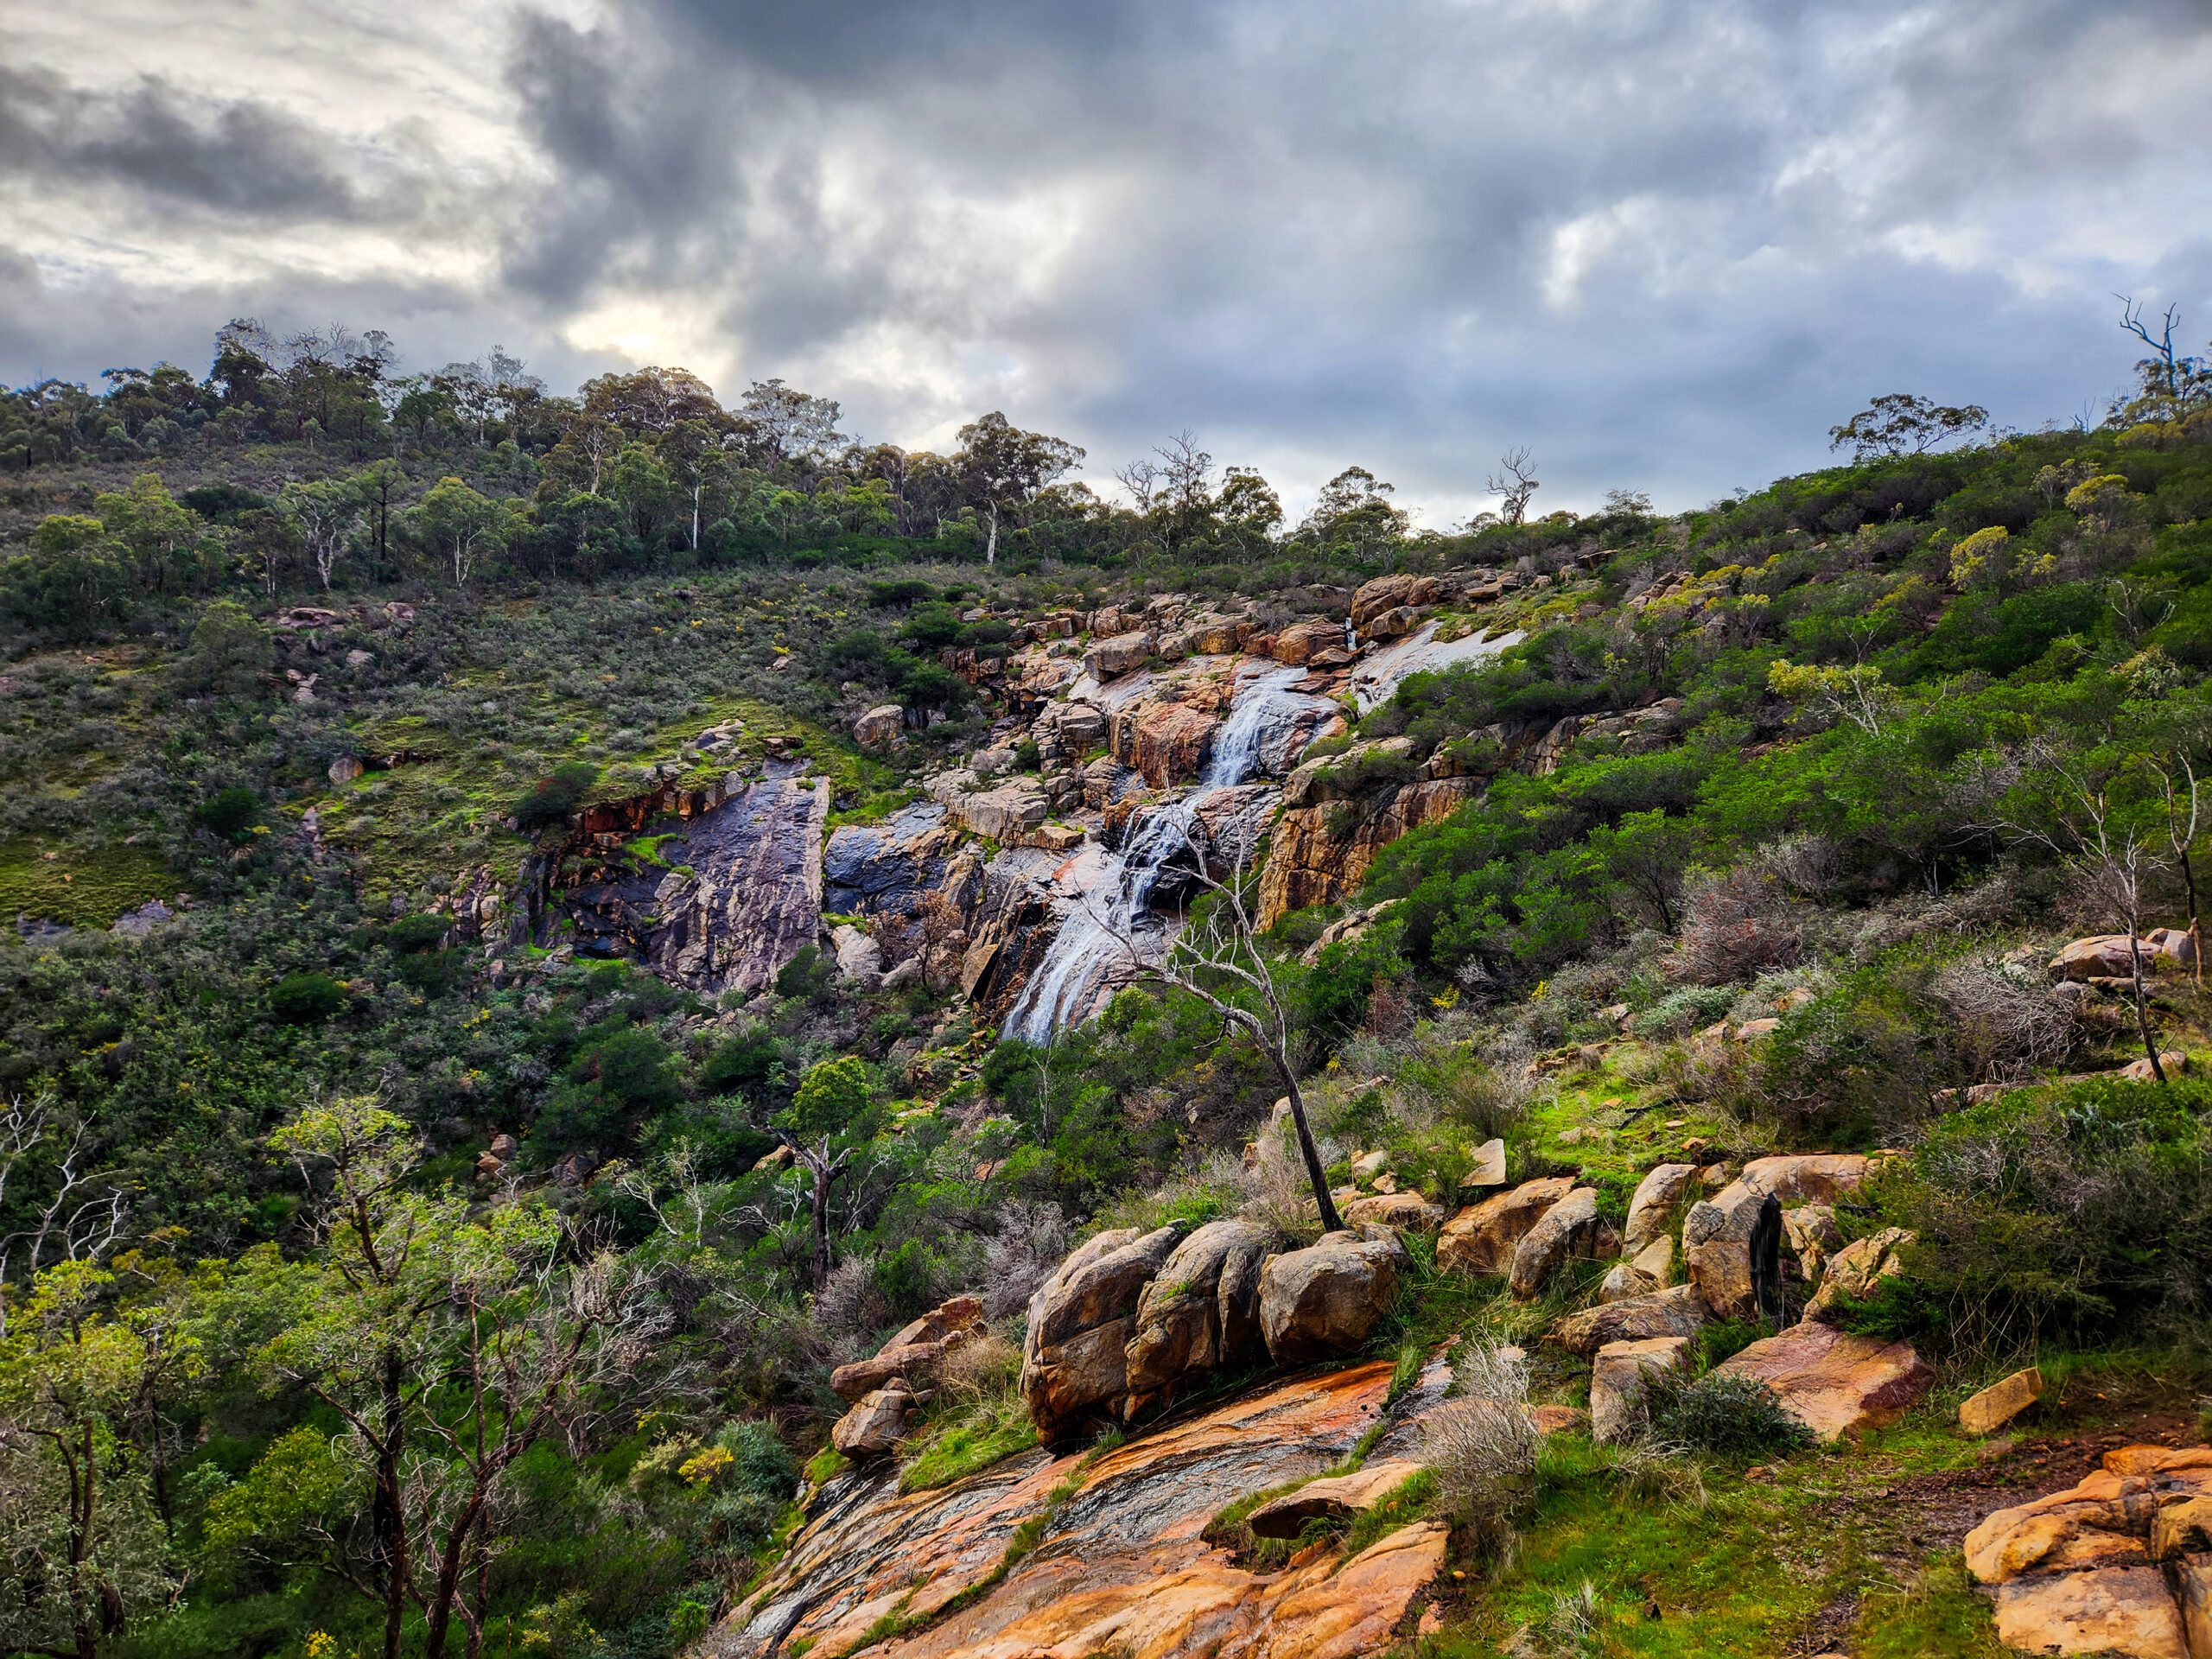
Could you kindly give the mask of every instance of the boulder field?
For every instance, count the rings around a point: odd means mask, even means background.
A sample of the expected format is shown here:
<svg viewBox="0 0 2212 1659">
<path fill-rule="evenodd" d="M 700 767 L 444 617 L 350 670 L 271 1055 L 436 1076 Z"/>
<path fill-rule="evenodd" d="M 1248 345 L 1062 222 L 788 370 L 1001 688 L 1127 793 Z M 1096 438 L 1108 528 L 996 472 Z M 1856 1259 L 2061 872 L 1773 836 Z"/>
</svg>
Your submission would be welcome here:
<svg viewBox="0 0 2212 1659">
<path fill-rule="evenodd" d="M 1254 1222 L 1230 1219 L 1100 1233 L 1071 1254 L 1031 1300 L 1020 1386 L 1042 1445 L 933 1491 L 902 1494 L 890 1452 L 952 1351 L 985 1330 L 976 1301 L 957 1297 L 899 1331 L 875 1357 L 839 1368 L 833 1386 L 852 1405 L 833 1440 L 854 1461 L 806 1496 L 806 1522 L 779 1564 L 697 1650 L 715 1659 L 879 1654 L 888 1659 L 1084 1659 L 1105 1652 L 1154 1659 L 1375 1656 L 1413 1636 L 1446 1564 L 1443 1527 L 1415 1519 L 1356 1552 L 1325 1541 L 1262 1571 L 1206 1537 L 1209 1523 L 1233 1500 L 1288 1485 L 1245 1516 L 1253 1537 L 1296 1540 L 1315 1519 L 1346 1523 L 1420 1472 L 1420 1420 L 1444 1401 L 1450 1375 L 1440 1354 L 1394 1402 L 1389 1361 L 1354 1359 L 1392 1304 L 1410 1261 L 1397 1228 L 1370 1221 L 1292 1250 Z M 1534 1413 L 1543 1433 L 1572 1427 L 1617 1444 L 1643 1433 L 1654 1394 L 1694 1371 L 1698 1332 L 1719 1314 L 1713 1295 L 1757 1297 L 1772 1268 L 1756 1252 L 1786 1249 L 1812 1290 L 1807 1317 L 1749 1344 L 1715 1370 L 1761 1382 L 1815 1437 L 1831 1441 L 1892 1423 L 1924 1396 L 1934 1379 L 1910 1344 L 1854 1333 L 1819 1316 L 1823 1292 L 1864 1297 L 1896 1263 L 1910 1236 L 1884 1230 L 1841 1243 L 1834 1212 L 1874 1167 L 1856 1154 L 1757 1159 L 1733 1175 L 1664 1164 L 1645 1174 L 1617 1232 L 1591 1189 L 1564 1175 L 1511 1184 L 1449 1217 L 1438 1235 L 1440 1264 L 1502 1278 L 1515 1294 L 1539 1295 L 1568 1259 L 1620 1252 L 1617 1268 L 1686 1234 L 1687 1280 L 1599 1301 L 1554 1320 L 1545 1340 L 1591 1363 L 1589 1411 L 1547 1407 Z M 2212 1450 L 2138 1446 L 2114 1452 L 2077 1486 L 1990 1514 L 1964 1541 L 1967 1567 L 1992 1599 L 1999 1638 L 2021 1651 L 2212 1659 Z M 1984 1436 L 2035 1404 L 2044 1384 L 2033 1370 L 1997 1382 L 1959 1407 L 1960 1431 Z M 1241 1390 L 1199 1407 L 1177 1404 L 1224 1373 L 1255 1375 Z M 1416 1205 L 1401 1208 L 1403 1230 L 1433 1229 L 1443 1210 L 1423 1198 Z M 1126 1442 L 1084 1452 L 1081 1439 L 1105 1425 L 1133 1425 Z M 1354 1157 L 1355 1179 L 1391 1187 L 1386 1158 Z M 1771 1228 L 1713 1227 L 1755 1206 Z M 1367 1453 L 1346 1472 L 1323 1475 L 1365 1439 Z"/>
<path fill-rule="evenodd" d="M 1829 1322 L 1844 1296 L 1862 1297 L 1897 1265 L 1910 1235 L 1886 1230 L 1824 1254 L 1817 1240 L 1834 1232 L 1833 1213 L 1809 1200 L 1834 1200 L 1866 1179 L 1870 1160 L 1855 1155 L 1812 1154 L 1753 1160 L 1713 1199 L 1692 1202 L 1681 1224 L 1692 1270 L 1686 1283 L 1666 1284 L 1676 1217 L 1694 1185 L 1689 1165 L 1659 1165 L 1637 1187 L 1624 1234 L 1601 1211 L 1597 1191 L 1564 1175 L 1525 1180 L 1461 1209 L 1438 1230 L 1434 1259 L 1444 1271 L 1498 1277 L 1523 1302 L 1544 1294 L 1569 1262 L 1618 1255 L 1595 1304 L 1555 1320 L 1547 1340 L 1592 1364 L 1592 1410 L 1598 1439 L 1628 1440 L 1640 1431 L 1650 1380 L 1691 1369 L 1690 1341 L 1716 1316 L 1764 1317 L 1766 1285 L 1779 1297 L 1784 1238 L 1798 1251 L 1797 1270 L 1817 1280 L 1804 1319 L 1751 1344 L 1719 1369 L 1759 1381 L 1815 1436 L 1829 1440 L 1891 1423 L 1929 1389 L 1933 1376 L 1908 1344 L 1855 1336 Z M 1100 1427 L 1145 1421 L 1214 1379 L 1269 1364 L 1287 1369 L 1357 1354 L 1391 1309 L 1411 1261 L 1401 1232 L 1433 1230 L 1444 1211 L 1417 1193 L 1339 1194 L 1353 1224 L 1302 1249 L 1283 1249 L 1266 1229 L 1241 1219 L 1103 1231 L 1072 1252 L 1030 1299 L 1019 1389 L 1042 1443 L 1062 1445 Z M 909 1413 L 926 1402 L 942 1354 L 982 1330 L 976 1302 L 960 1297 L 897 1333 L 875 1357 L 839 1368 L 832 1384 L 851 1407 L 833 1440 L 849 1456 L 869 1459 L 894 1451 Z M 1353 1160 L 1356 1173 L 1394 1185 L 1378 1155 Z M 1762 1217 L 1763 1225 L 1725 1230 L 1701 1217 Z M 1799 1203 L 1786 1230 L 1777 1220 L 1784 1198 Z M 1634 1274 L 1633 1294 L 1610 1294 L 1624 1271 Z"/>
</svg>

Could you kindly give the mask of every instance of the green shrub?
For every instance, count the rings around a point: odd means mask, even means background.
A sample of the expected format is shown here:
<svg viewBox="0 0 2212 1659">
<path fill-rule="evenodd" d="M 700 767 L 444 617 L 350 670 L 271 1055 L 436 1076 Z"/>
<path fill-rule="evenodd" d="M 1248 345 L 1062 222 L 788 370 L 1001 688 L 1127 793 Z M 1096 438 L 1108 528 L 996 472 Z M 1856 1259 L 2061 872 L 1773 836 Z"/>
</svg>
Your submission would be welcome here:
<svg viewBox="0 0 2212 1659">
<path fill-rule="evenodd" d="M 935 591 L 929 582 L 911 578 L 870 580 L 865 586 L 869 603 L 875 607 L 910 606 L 933 597 Z"/>
<path fill-rule="evenodd" d="M 559 766 L 512 806 L 512 813 L 518 828 L 527 835 L 566 822 L 599 778 L 598 767 L 585 762 L 572 761 Z"/>
<path fill-rule="evenodd" d="M 1868 1326 L 1927 1341 L 1944 1353 L 1993 1357 L 2024 1351 L 2056 1334 L 2090 1344 L 2120 1334 L 2137 1337 L 2202 1332 L 2212 1306 L 2212 1080 L 2182 1077 L 2160 1088 L 2107 1078 L 2011 1094 L 1947 1116 L 1930 1129 L 1907 1165 L 1876 1185 L 1873 1195 L 1885 1221 L 1912 1230 L 1917 1241 L 1903 1253 L 1906 1279 L 1850 1313 Z"/>
<path fill-rule="evenodd" d="M 396 918 L 384 929 L 385 943 L 394 951 L 403 953 L 423 952 L 438 949 L 451 929 L 451 918 L 442 915 L 429 913 L 412 913 Z"/>
<path fill-rule="evenodd" d="M 827 995 L 836 981 L 835 962 L 817 947 L 810 944 L 804 947 L 778 972 L 774 986 L 779 995 L 801 1001 L 816 1001 Z"/>
<path fill-rule="evenodd" d="M 347 1001 L 345 986 L 329 975 L 315 972 L 297 972 L 287 975 L 270 992 L 270 1007 L 274 1017 L 282 1022 L 303 1025 L 318 1024 L 339 1013 Z"/>
<path fill-rule="evenodd" d="M 1635 1033 L 1643 1037 L 1679 1036 L 1709 1025 L 1727 1014 L 1737 998 L 1737 988 L 1691 986 L 1673 992 L 1632 1018 L 1629 1024 Z"/>
<path fill-rule="evenodd" d="M 1768 1333 L 1764 1327 L 1753 1320 L 1714 1320 L 1700 1327 L 1695 1339 L 1697 1360 L 1696 1371 L 1700 1374 L 1711 1370 Z"/>
<path fill-rule="evenodd" d="M 1736 1374 L 1713 1371 L 1672 1391 L 1661 1390 L 1651 1421 L 1651 1437 L 1661 1444 L 1727 1457 L 1750 1457 L 1797 1449 L 1811 1443 L 1811 1432 L 1783 1408 L 1774 1391 L 1763 1381 Z"/>
<path fill-rule="evenodd" d="M 197 811 L 200 823 L 212 832 L 226 840 L 236 841 L 260 818 L 261 801 L 251 789 L 240 785 L 231 785 L 219 790 L 203 802 Z"/>
</svg>

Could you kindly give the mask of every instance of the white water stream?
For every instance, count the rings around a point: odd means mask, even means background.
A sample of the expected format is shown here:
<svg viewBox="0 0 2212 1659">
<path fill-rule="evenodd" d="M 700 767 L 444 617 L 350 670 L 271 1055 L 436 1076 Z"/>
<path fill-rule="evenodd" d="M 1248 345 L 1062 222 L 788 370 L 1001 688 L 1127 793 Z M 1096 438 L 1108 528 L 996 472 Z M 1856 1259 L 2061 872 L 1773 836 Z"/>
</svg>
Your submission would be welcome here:
<svg viewBox="0 0 2212 1659">
<path fill-rule="evenodd" d="M 1258 768 L 1270 722 L 1308 701 L 1287 688 L 1308 674 L 1302 666 L 1274 669 L 1245 683 L 1234 700 L 1230 715 L 1215 734 L 1211 759 L 1197 786 L 1177 801 L 1146 813 L 1134 823 L 1122 851 L 1103 855 L 1101 875 L 1068 909 L 1045 958 L 1027 984 L 1002 1027 L 1004 1034 L 1039 1044 L 1048 1043 L 1056 1030 L 1086 1016 L 1111 970 L 1128 963 L 1128 946 L 1153 920 L 1149 902 L 1174 858 L 1189 849 L 1197 799 L 1211 791 L 1246 782 Z"/>
</svg>

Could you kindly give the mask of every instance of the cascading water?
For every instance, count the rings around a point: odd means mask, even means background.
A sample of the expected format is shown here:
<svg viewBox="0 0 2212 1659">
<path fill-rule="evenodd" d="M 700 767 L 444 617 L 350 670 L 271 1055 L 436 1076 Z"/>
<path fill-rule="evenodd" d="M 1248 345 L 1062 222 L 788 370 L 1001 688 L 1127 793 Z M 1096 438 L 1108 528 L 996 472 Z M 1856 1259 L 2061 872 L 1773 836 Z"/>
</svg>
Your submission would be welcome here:
<svg viewBox="0 0 2212 1659">
<path fill-rule="evenodd" d="M 1103 879 L 1069 910 L 1044 959 L 1004 1024 L 1004 1034 L 1039 1044 L 1048 1042 L 1055 1030 L 1084 1015 L 1108 972 L 1128 957 L 1129 944 L 1158 926 L 1149 910 L 1151 898 L 1178 855 L 1188 851 L 1197 799 L 1210 791 L 1243 783 L 1259 769 L 1269 726 L 1290 702 L 1306 702 L 1287 690 L 1308 671 L 1294 667 L 1272 670 L 1243 687 L 1214 740 L 1211 758 L 1196 789 L 1181 798 L 1143 816 L 1118 854 L 1105 854 Z"/>
</svg>

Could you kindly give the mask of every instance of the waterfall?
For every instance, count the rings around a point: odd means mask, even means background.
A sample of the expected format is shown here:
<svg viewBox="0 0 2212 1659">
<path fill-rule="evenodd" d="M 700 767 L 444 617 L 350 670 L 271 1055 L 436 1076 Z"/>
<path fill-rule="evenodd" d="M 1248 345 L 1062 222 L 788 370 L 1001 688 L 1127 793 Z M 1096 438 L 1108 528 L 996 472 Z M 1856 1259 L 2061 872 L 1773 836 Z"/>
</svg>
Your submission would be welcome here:
<svg viewBox="0 0 2212 1659">
<path fill-rule="evenodd" d="M 1270 720 L 1282 712 L 1287 687 L 1306 677 L 1305 668 L 1277 668 L 1252 679 L 1234 699 L 1230 713 L 1215 735 L 1210 759 L 1196 789 L 1177 801 L 1154 810 L 1135 822 L 1121 852 L 1105 855 L 1105 879 L 1069 909 L 1044 958 L 1001 1028 L 1006 1035 L 1039 1044 L 1048 1042 L 1055 1030 L 1084 1016 L 1109 970 L 1127 958 L 1123 940 L 1137 937 L 1153 919 L 1149 900 L 1176 856 L 1188 850 L 1197 798 L 1211 791 L 1243 783 L 1258 770 Z"/>
</svg>

